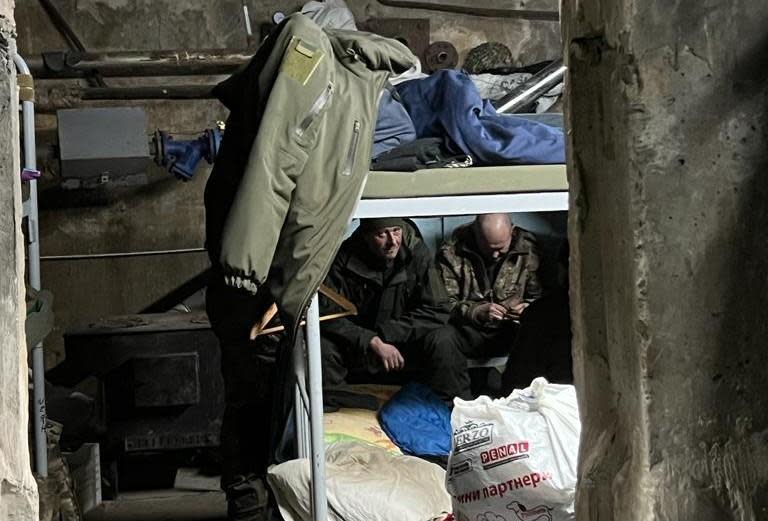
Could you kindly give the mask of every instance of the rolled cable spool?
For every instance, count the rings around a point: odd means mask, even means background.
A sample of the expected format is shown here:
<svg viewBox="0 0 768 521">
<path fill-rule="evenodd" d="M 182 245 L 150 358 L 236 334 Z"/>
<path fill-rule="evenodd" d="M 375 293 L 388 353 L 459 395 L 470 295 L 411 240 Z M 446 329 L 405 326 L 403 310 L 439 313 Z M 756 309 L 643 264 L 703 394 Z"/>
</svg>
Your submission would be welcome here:
<svg viewBox="0 0 768 521">
<path fill-rule="evenodd" d="M 451 69 L 456 67 L 458 63 L 458 53 L 455 47 L 450 42 L 440 41 L 431 44 L 425 52 L 425 63 L 427 71 L 432 72 L 443 69 Z"/>
</svg>

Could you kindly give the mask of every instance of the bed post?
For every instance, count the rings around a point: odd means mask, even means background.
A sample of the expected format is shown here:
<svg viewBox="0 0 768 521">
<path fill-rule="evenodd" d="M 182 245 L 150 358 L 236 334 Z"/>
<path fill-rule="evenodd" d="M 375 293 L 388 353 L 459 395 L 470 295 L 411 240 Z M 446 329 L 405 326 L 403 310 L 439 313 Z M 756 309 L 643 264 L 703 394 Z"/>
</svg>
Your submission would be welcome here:
<svg viewBox="0 0 768 521">
<path fill-rule="evenodd" d="M 313 521 L 327 521 L 327 504 L 325 474 L 325 459 L 322 382 L 319 312 L 318 294 L 314 294 L 307 312 L 306 325 L 306 334 L 309 398 L 310 437 L 311 455 L 310 463 L 311 467 L 312 515 Z"/>
<path fill-rule="evenodd" d="M 294 395 L 294 420 L 296 436 L 295 441 L 296 447 L 296 451 L 298 458 L 309 458 L 311 451 L 309 430 L 309 401 L 306 389 L 307 383 L 305 338 L 304 341 L 298 342 L 293 351 L 293 362 L 295 382 Z"/>
</svg>

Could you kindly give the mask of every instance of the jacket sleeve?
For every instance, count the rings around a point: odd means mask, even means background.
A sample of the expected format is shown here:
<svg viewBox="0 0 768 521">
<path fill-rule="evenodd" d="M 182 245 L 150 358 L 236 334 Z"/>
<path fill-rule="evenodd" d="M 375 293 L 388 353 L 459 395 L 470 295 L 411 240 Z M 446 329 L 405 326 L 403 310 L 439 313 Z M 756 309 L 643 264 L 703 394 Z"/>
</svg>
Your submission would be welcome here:
<svg viewBox="0 0 768 521">
<path fill-rule="evenodd" d="M 342 339 L 352 344 L 360 353 L 365 353 L 371 340 L 377 333 L 355 323 L 351 317 L 344 317 L 323 322 L 321 326 L 321 334 L 331 339 Z M 344 278 L 341 274 L 336 262 L 334 262 L 324 284 L 346 297 L 351 298 Z M 321 314 L 325 315 L 341 311 L 342 308 L 321 294 L 320 301 Z"/>
<path fill-rule="evenodd" d="M 526 263 L 526 276 L 525 287 L 523 297 L 524 300 L 531 301 L 538 299 L 544 294 L 538 272 L 540 264 L 540 257 L 535 242 L 532 242 Z"/>
<path fill-rule="evenodd" d="M 332 57 L 323 58 L 306 78 L 296 78 L 294 70 L 289 65 L 301 54 L 298 48 L 300 43 L 320 49 L 325 38 L 319 29 L 307 28 L 307 24 L 297 17 L 289 20 L 280 34 L 267 64 L 251 81 L 252 88 L 264 88 L 264 82 L 270 83 L 260 122 L 222 231 L 219 259 L 225 274 L 225 283 L 256 293 L 267 278 L 292 199 L 298 178 L 304 170 L 317 141 L 316 130 L 325 113 L 314 110 L 314 105 L 325 99 L 324 95 L 332 78 Z M 310 130 L 299 136 L 296 130 L 304 125 L 304 121 L 311 121 Z M 242 96 L 250 95 L 247 90 Z"/>
<path fill-rule="evenodd" d="M 457 272 L 456 268 L 442 250 L 437 253 L 437 261 L 439 272 L 447 294 L 448 306 L 451 313 L 451 318 L 461 323 L 474 323 L 472 317 L 474 310 L 481 302 L 461 299 L 461 291 L 460 276 Z"/>
<path fill-rule="evenodd" d="M 428 253 L 424 253 L 425 259 L 420 263 L 416 290 L 409 300 L 411 304 L 410 309 L 396 319 L 389 320 L 379 325 L 378 330 L 379 336 L 385 341 L 399 347 L 410 342 L 420 339 L 428 333 L 446 324 L 449 315 L 448 310 L 448 299 L 442 282 Z"/>
</svg>

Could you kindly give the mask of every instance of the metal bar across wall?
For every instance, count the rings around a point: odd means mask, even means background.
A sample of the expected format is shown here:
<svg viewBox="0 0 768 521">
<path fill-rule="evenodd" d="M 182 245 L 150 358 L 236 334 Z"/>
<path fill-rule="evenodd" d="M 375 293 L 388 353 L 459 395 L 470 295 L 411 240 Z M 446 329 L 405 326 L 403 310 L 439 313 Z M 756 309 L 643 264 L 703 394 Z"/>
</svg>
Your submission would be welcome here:
<svg viewBox="0 0 768 521">
<path fill-rule="evenodd" d="M 215 75 L 230 74 L 248 62 L 255 51 L 244 49 L 179 49 L 174 50 L 102 52 L 70 51 L 47 52 L 29 61 L 30 70 L 38 79 L 60 79 L 85 77 L 96 71 L 102 76 L 107 77 L 176 76 L 201 75 Z"/>
<path fill-rule="evenodd" d="M 477 5 L 468 6 L 464 5 L 422 1 L 402 0 L 378 0 L 381 4 L 386 6 L 413 9 L 420 9 L 469 15 L 483 17 L 545 21 L 555 22 L 559 22 L 559 11 L 554 11 L 533 10 L 527 9 L 514 9 L 492 8 L 484 7 Z"/>
<path fill-rule="evenodd" d="M 192 99 L 209 99 L 214 97 L 213 92 L 214 85 L 175 85 L 171 86 L 152 86 L 130 87 L 106 87 L 102 88 L 98 87 L 83 89 L 80 98 L 86 100 L 131 100 L 154 99 L 179 100 Z"/>
</svg>

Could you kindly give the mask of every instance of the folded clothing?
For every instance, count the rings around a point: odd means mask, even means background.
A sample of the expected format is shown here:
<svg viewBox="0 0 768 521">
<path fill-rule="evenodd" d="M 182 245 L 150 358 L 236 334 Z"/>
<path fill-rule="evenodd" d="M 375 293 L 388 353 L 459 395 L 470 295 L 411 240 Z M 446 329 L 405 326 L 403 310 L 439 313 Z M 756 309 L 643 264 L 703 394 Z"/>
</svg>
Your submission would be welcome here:
<svg viewBox="0 0 768 521">
<path fill-rule="evenodd" d="M 379 418 L 382 428 L 389 437 L 404 453 L 419 456 L 443 457 L 449 455 L 451 448 L 451 412 L 448 406 L 427 386 L 417 383 L 409 383 L 400 390 L 382 408 L 379 414 Z"/>
<path fill-rule="evenodd" d="M 443 138 L 422 138 L 396 147 L 381 154 L 372 161 L 371 170 L 386 171 L 413 171 L 432 168 L 442 168 L 469 167 L 474 163 L 470 155 L 455 155 L 447 147 Z"/>
</svg>

